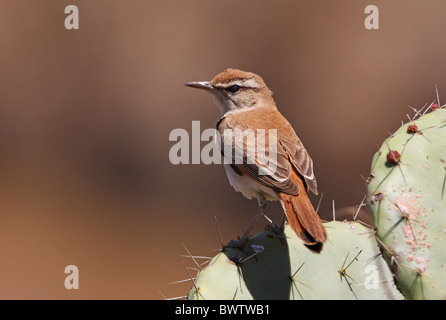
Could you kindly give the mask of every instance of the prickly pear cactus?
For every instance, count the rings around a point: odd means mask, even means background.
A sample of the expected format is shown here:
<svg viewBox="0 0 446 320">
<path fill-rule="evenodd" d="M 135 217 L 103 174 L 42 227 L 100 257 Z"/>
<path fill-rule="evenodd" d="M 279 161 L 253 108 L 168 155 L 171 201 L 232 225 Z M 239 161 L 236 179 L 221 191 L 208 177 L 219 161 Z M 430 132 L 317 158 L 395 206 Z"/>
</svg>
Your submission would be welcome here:
<svg viewBox="0 0 446 320">
<path fill-rule="evenodd" d="M 286 225 L 284 238 L 271 231 L 264 231 L 253 237 L 248 239 L 243 250 L 235 249 L 228 249 L 214 257 L 206 268 L 200 271 L 194 284 L 188 295 L 188 299 L 301 299 L 402 299 L 403 297 L 395 287 L 390 270 L 381 256 L 372 230 L 356 222 L 345 223 L 341 222 L 331 222 L 324 224 L 328 234 L 328 240 L 320 254 L 313 253 L 300 242 L 290 228 Z"/>
<path fill-rule="evenodd" d="M 405 124 L 385 141 L 373 158 L 370 180 L 367 189 L 367 203 L 375 225 L 386 259 L 395 275 L 398 287 L 407 299 L 446 299 L 446 192 L 445 188 L 446 178 L 446 109 L 436 109 L 414 121 Z"/>
</svg>

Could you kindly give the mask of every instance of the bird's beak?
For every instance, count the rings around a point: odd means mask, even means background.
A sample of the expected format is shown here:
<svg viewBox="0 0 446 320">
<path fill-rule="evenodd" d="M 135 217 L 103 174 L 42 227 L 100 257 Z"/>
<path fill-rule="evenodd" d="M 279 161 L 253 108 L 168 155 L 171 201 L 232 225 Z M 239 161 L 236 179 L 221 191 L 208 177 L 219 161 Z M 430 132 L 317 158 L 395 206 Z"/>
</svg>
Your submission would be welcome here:
<svg viewBox="0 0 446 320">
<path fill-rule="evenodd" d="M 190 87 L 202 89 L 208 90 L 212 90 L 215 88 L 209 83 L 211 82 L 205 81 L 192 81 L 194 82 L 189 82 L 185 84 L 185 85 Z"/>
</svg>

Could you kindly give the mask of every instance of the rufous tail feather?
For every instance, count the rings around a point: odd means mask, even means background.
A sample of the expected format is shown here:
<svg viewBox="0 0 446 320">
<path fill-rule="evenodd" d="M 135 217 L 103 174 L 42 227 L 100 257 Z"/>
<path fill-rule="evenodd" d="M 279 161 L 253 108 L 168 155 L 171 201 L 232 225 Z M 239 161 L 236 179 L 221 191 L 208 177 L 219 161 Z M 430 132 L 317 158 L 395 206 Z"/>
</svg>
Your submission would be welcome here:
<svg viewBox="0 0 446 320">
<path fill-rule="evenodd" d="M 311 249 L 317 252 L 321 252 L 324 243 L 328 237 L 325 229 L 309 198 L 304 189 L 300 189 L 299 194 L 296 196 L 280 193 L 279 194 L 288 222 L 290 226 L 300 240 Z"/>
</svg>

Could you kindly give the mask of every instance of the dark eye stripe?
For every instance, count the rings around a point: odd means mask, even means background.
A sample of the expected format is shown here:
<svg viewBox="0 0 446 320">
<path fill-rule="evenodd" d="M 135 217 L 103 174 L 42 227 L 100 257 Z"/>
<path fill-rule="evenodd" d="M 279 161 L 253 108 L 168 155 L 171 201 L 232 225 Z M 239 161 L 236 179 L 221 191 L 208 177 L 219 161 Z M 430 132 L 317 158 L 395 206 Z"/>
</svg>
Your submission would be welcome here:
<svg viewBox="0 0 446 320">
<path fill-rule="evenodd" d="M 237 85 L 233 85 L 225 89 L 228 91 L 232 93 L 235 93 L 240 90 L 241 87 Z"/>
</svg>

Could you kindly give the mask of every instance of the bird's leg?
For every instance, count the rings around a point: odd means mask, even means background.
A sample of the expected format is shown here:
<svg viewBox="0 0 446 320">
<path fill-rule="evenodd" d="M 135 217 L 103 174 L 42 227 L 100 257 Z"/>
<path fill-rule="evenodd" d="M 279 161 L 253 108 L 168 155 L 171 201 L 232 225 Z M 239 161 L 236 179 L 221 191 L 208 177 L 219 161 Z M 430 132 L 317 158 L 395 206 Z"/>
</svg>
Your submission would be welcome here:
<svg viewBox="0 0 446 320">
<path fill-rule="evenodd" d="M 265 214 L 263 214 L 263 218 L 264 217 L 266 221 L 267 219 L 267 224 L 265 226 L 265 230 L 275 230 L 279 231 L 283 230 L 280 224 L 279 226 L 274 220 L 270 218 Z"/>
<path fill-rule="evenodd" d="M 282 225 L 277 224 L 275 221 L 270 219 L 264 215 L 267 219 L 269 222 L 269 224 L 265 226 L 265 230 L 267 230 L 271 232 L 270 235 L 271 237 L 278 238 L 283 242 L 285 239 L 284 228 L 286 219 L 284 213 L 283 218 L 281 224 Z"/>
<path fill-rule="evenodd" d="M 267 201 L 263 194 L 259 194 L 258 198 L 257 198 L 259 206 L 258 210 L 255 216 L 241 238 L 239 240 L 235 241 L 236 240 L 231 240 L 228 244 L 224 246 L 223 250 L 226 248 L 242 248 L 247 239 L 250 232 L 256 223 L 263 214 L 265 210 L 267 203 Z"/>
<path fill-rule="evenodd" d="M 258 198 L 258 202 L 259 206 L 258 210 L 254 218 L 251 222 L 247 229 L 240 240 L 241 244 L 243 245 L 246 240 L 247 239 L 250 232 L 259 219 L 264 213 L 265 209 L 267 205 L 267 201 L 263 195 L 261 193 Z"/>
</svg>

